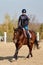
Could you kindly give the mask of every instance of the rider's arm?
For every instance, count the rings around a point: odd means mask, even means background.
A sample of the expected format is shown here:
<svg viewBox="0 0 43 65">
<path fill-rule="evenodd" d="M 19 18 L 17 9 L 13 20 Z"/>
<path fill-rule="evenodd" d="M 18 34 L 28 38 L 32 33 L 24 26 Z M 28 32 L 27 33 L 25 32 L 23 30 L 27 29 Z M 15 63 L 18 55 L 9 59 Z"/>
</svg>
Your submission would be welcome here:
<svg viewBox="0 0 43 65">
<path fill-rule="evenodd" d="M 26 25 L 30 24 L 29 23 L 30 18 L 27 16 L 26 17 Z"/>
<path fill-rule="evenodd" d="M 19 17 L 18 22 L 18 27 L 21 26 L 21 17 Z"/>
<path fill-rule="evenodd" d="M 28 23 L 29 24 L 30 19 L 31 18 L 27 17 Z"/>
</svg>

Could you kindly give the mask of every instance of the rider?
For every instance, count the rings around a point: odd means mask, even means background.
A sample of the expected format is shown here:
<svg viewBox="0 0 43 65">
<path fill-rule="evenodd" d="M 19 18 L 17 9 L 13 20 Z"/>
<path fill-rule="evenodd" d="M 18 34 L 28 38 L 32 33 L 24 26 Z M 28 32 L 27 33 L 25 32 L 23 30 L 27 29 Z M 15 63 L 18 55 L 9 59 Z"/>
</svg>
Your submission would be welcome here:
<svg viewBox="0 0 43 65">
<path fill-rule="evenodd" d="M 27 33 L 27 37 L 29 40 L 30 37 L 28 29 L 29 20 L 30 20 L 28 16 L 26 14 L 26 9 L 23 9 L 22 11 L 22 15 L 20 15 L 18 22 L 18 27 L 21 27 L 23 30 L 26 37 L 26 35 Z M 26 33 L 25 32 L 26 30 Z"/>
</svg>

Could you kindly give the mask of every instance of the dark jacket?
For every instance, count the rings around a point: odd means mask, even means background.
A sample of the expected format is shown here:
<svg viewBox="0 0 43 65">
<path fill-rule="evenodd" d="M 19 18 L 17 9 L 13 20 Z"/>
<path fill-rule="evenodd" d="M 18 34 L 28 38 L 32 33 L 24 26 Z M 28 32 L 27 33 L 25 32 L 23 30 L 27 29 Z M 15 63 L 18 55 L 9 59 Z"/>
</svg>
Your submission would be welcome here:
<svg viewBox="0 0 43 65">
<path fill-rule="evenodd" d="M 28 26 L 29 22 L 30 19 L 29 19 L 27 15 L 20 15 L 18 22 L 18 28 L 19 26 L 23 27 Z"/>
</svg>

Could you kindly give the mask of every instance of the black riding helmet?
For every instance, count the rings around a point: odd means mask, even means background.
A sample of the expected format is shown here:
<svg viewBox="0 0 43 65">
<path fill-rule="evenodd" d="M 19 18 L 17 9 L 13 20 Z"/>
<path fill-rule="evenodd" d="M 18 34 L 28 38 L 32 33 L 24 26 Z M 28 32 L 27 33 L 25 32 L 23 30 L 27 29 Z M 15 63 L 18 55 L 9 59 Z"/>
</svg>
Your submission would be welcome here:
<svg viewBox="0 0 43 65">
<path fill-rule="evenodd" d="M 26 13 L 26 9 L 22 9 L 22 13 Z"/>
</svg>

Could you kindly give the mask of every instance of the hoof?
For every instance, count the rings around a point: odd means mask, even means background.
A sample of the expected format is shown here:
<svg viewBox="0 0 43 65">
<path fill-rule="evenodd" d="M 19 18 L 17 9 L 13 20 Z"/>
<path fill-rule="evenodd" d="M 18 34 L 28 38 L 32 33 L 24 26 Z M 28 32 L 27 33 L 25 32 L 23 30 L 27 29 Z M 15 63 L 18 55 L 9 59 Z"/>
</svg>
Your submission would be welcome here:
<svg viewBox="0 0 43 65">
<path fill-rule="evenodd" d="M 13 58 L 15 58 L 15 60 L 17 60 L 17 56 L 15 54 Z"/>
<path fill-rule="evenodd" d="M 30 56 L 33 57 L 33 55 Z"/>
<path fill-rule="evenodd" d="M 25 58 L 29 58 L 29 54 L 28 56 Z"/>
<path fill-rule="evenodd" d="M 40 49 L 39 45 L 37 48 L 38 49 Z"/>
</svg>

